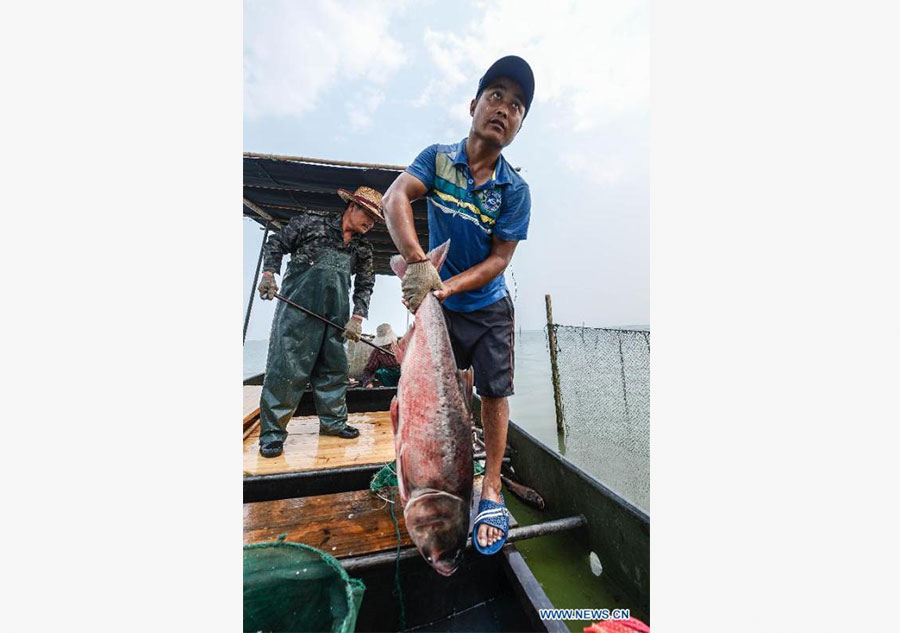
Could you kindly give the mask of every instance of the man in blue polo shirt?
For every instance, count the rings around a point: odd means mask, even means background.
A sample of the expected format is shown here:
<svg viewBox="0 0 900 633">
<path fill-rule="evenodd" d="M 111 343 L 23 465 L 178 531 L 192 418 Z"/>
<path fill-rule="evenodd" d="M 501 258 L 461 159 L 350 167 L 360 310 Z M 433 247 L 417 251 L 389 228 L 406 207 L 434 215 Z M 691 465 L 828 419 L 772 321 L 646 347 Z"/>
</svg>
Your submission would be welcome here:
<svg viewBox="0 0 900 633">
<path fill-rule="evenodd" d="M 458 368 L 474 367 L 475 386 L 482 400 L 482 420 L 485 432 L 486 470 L 473 542 L 479 551 L 490 554 L 500 550 L 508 532 L 508 517 L 501 495 L 500 471 L 506 440 L 509 409 L 507 397 L 513 394 L 514 346 L 514 311 L 503 273 L 510 262 L 518 242 L 526 239 L 531 207 L 529 187 L 502 156 L 501 150 L 513 142 L 530 108 L 534 91 L 534 78 L 530 66 L 520 57 L 507 56 L 494 63 L 480 79 L 475 97 L 470 104 L 471 127 L 467 137 L 455 144 L 429 146 L 400 174 L 385 195 L 383 203 L 388 228 L 396 246 L 409 265 L 402 282 L 404 303 L 414 312 L 429 291 L 441 300 Z M 425 196 L 428 202 L 429 250 L 451 239 L 449 255 L 439 274 L 426 255 L 415 234 L 411 202 Z"/>
</svg>

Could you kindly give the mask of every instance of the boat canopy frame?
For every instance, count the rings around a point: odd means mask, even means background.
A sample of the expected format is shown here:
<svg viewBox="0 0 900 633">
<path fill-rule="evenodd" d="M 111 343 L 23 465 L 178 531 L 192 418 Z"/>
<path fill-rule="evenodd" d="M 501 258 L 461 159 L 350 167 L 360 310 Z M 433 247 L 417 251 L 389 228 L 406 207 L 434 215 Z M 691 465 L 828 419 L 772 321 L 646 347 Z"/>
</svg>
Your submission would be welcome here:
<svg viewBox="0 0 900 633">
<path fill-rule="evenodd" d="M 243 215 L 255 221 L 262 227 L 277 231 L 299 213 L 342 213 L 347 205 L 337 194 L 337 188 L 353 191 L 360 186 L 372 187 L 383 194 L 406 166 L 351 162 L 315 158 L 246 152 L 243 155 Z M 378 275 L 393 275 L 389 265 L 390 257 L 398 253 L 384 222 L 377 222 L 365 237 L 372 246 L 374 272 Z M 426 201 L 422 198 L 412 204 L 416 231 L 420 242 L 426 250 L 429 242 Z"/>
</svg>

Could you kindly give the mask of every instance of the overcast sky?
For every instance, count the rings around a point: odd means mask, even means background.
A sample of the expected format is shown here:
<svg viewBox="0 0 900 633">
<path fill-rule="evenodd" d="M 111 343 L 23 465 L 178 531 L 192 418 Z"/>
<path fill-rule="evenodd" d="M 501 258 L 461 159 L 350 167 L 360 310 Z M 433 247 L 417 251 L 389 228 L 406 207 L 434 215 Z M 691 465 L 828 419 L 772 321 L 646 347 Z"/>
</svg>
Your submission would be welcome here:
<svg viewBox="0 0 900 633">
<path fill-rule="evenodd" d="M 503 153 L 530 184 L 533 204 L 528 240 L 520 243 L 506 278 L 516 305 L 517 326 L 538 330 L 545 325 L 544 294 L 552 294 L 555 322 L 574 325 L 608 326 L 649 324 L 649 131 L 649 19 L 647 2 L 538 2 L 503 0 L 484 2 L 263 1 L 247 0 L 244 5 L 244 151 L 406 165 L 430 143 L 456 143 L 467 135 L 471 121 L 467 111 L 479 78 L 493 61 L 506 54 L 519 54 L 533 66 L 536 87 L 534 101 L 518 137 Z M 407 323 L 397 278 L 378 276 L 365 332 L 388 320 L 400 334 Z M 244 219 L 244 309 L 255 269 L 262 232 L 253 221 Z M 268 338 L 275 302 L 261 302 L 256 296 L 247 340 Z"/>
</svg>

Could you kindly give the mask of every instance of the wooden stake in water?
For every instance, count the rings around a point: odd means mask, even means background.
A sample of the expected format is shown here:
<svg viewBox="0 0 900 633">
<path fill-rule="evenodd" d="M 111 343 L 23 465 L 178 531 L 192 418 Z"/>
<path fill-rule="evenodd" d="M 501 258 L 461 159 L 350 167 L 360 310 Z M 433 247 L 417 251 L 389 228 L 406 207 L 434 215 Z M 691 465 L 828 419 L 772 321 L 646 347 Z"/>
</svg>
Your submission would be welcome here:
<svg viewBox="0 0 900 633">
<path fill-rule="evenodd" d="M 545 297 L 547 324 L 550 353 L 552 377 L 552 381 L 554 393 L 554 400 L 556 413 L 557 429 L 560 440 L 561 452 L 564 445 L 564 430 L 562 404 L 559 383 L 559 376 L 557 360 L 557 346 L 552 314 L 552 309 L 551 296 L 547 293 Z"/>
</svg>

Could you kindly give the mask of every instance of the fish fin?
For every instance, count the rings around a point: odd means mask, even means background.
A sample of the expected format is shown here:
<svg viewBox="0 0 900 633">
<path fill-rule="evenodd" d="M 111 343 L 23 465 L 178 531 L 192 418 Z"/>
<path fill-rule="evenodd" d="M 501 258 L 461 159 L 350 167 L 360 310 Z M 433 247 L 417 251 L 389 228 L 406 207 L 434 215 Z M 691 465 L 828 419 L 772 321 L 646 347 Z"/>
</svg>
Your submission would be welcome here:
<svg viewBox="0 0 900 633">
<path fill-rule="evenodd" d="M 415 325 L 414 322 L 400 340 L 396 344 L 395 354 L 398 362 L 402 363 L 403 360 L 413 334 Z"/>
<path fill-rule="evenodd" d="M 389 261 L 390 267 L 397 276 L 398 278 L 402 279 L 406 273 L 408 265 L 402 255 L 398 254 L 391 257 Z"/>
<path fill-rule="evenodd" d="M 402 464 L 406 447 L 405 445 L 400 448 L 395 460 L 395 472 L 398 482 L 398 490 L 400 495 L 400 499 L 405 507 L 407 500 L 409 499 L 404 480 Z M 405 517 L 406 509 L 404 506 L 403 510 Z"/>
<path fill-rule="evenodd" d="M 450 245 L 450 241 L 449 239 L 442 244 L 428 252 L 426 256 L 433 264 L 438 271 L 440 271 L 446 259 Z"/>
<path fill-rule="evenodd" d="M 474 374 L 473 368 L 471 367 L 465 370 L 458 370 L 461 388 L 466 403 L 470 411 L 472 410 Z"/>
<path fill-rule="evenodd" d="M 396 395 L 392 399 L 390 406 L 390 415 L 395 437 L 398 431 L 399 421 L 399 403 Z"/>
</svg>

